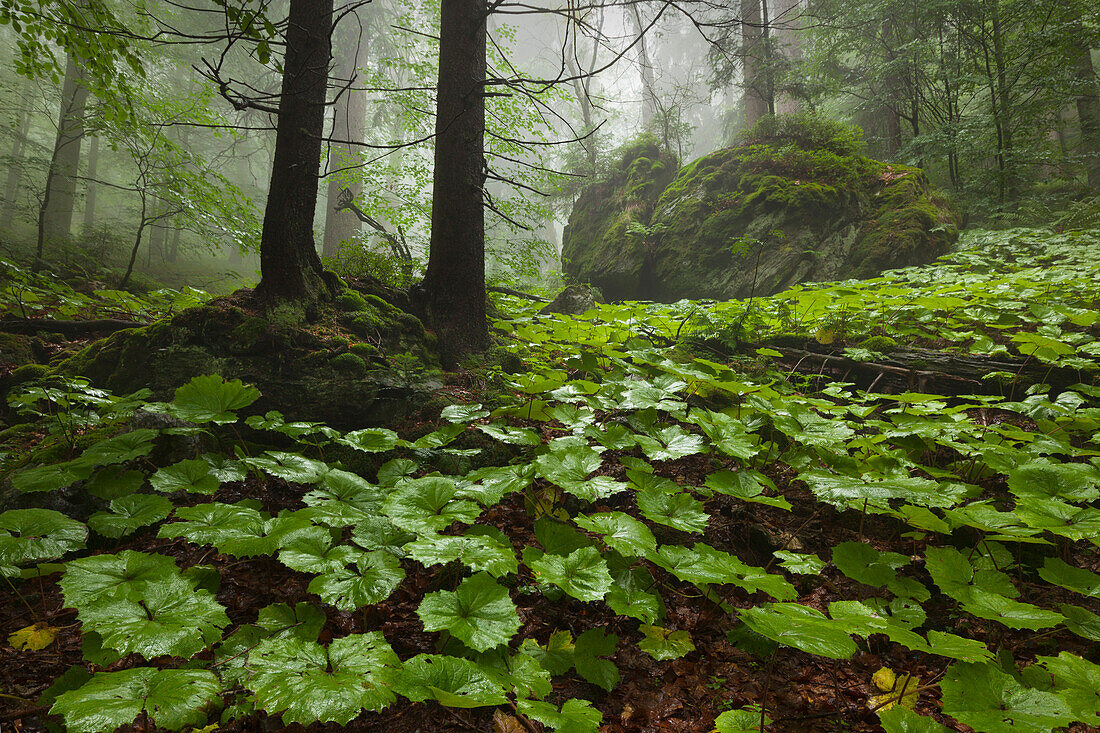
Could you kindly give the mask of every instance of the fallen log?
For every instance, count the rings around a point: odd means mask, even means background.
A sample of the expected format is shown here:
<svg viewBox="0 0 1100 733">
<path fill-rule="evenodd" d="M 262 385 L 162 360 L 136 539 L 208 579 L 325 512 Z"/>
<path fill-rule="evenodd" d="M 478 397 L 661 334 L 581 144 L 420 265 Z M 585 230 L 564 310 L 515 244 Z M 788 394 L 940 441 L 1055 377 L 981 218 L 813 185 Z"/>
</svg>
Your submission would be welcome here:
<svg viewBox="0 0 1100 733">
<path fill-rule="evenodd" d="M 147 323 L 115 319 L 76 320 L 30 319 L 6 319 L 0 321 L 0 332 L 34 335 L 39 332 L 58 333 L 71 337 L 91 334 L 112 333 L 120 330 L 143 327 L 150 324 Z"/>
</svg>

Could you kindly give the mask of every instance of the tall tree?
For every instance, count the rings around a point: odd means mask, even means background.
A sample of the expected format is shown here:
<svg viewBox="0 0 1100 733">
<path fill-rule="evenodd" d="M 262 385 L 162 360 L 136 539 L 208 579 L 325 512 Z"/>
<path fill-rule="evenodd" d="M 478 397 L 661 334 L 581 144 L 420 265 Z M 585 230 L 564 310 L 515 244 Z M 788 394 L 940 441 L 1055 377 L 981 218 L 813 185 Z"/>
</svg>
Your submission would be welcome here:
<svg viewBox="0 0 1100 733">
<path fill-rule="evenodd" d="M 82 228 L 82 233 L 87 236 L 94 227 L 97 192 L 97 184 L 96 179 L 98 171 L 98 165 L 100 150 L 100 140 L 98 136 L 93 136 L 90 140 L 88 151 L 85 187 L 85 197 Z"/>
<path fill-rule="evenodd" d="M 37 272 L 41 267 L 45 243 L 58 242 L 68 238 L 71 231 L 81 144 L 84 134 L 84 113 L 88 91 L 81 64 L 71 52 L 68 56 L 63 85 L 56 138 L 39 213 L 37 246 L 35 259 L 32 269 Z"/>
<path fill-rule="evenodd" d="M 744 112 L 743 123 L 744 127 L 750 127 L 771 110 L 774 105 L 769 96 L 768 63 L 765 57 L 766 41 L 763 34 L 765 24 L 761 0 L 740 0 L 740 13 L 742 43 L 741 54 L 743 74 L 744 104 Z"/>
<path fill-rule="evenodd" d="M 333 18 L 333 0 L 291 0 L 287 24 L 283 79 L 279 101 L 275 150 L 260 246 L 261 279 L 255 291 L 257 296 L 268 301 L 281 299 L 311 301 L 326 297 L 330 292 L 314 243 L 313 224 L 316 207 L 330 56 Z"/>
<path fill-rule="evenodd" d="M 31 115 L 30 92 L 32 82 L 28 78 L 22 85 L 16 125 L 13 130 L 12 146 L 4 191 L 4 201 L 2 221 L 7 225 L 13 220 L 18 196 L 20 183 L 23 175 L 24 157 L 26 153 Z"/>
<path fill-rule="evenodd" d="M 347 210 L 337 212 L 337 202 L 340 192 L 345 188 L 351 190 L 353 199 L 358 197 L 362 189 L 357 143 L 362 142 L 365 134 L 366 116 L 366 94 L 355 86 L 363 86 L 356 78 L 370 42 L 370 29 L 366 23 L 358 22 L 364 12 L 344 17 L 335 34 L 334 65 L 331 73 L 337 92 L 332 136 L 335 140 L 331 146 L 328 159 L 327 198 L 323 245 L 323 254 L 328 257 L 335 256 L 341 243 L 356 239 L 361 231 L 361 222 Z"/>
<path fill-rule="evenodd" d="M 441 0 L 441 14 L 434 181 L 429 262 L 421 286 L 430 323 L 438 333 L 443 361 L 450 367 L 469 354 L 488 347 L 485 295 L 485 232 L 483 200 L 487 164 L 484 156 L 487 0 Z"/>
</svg>

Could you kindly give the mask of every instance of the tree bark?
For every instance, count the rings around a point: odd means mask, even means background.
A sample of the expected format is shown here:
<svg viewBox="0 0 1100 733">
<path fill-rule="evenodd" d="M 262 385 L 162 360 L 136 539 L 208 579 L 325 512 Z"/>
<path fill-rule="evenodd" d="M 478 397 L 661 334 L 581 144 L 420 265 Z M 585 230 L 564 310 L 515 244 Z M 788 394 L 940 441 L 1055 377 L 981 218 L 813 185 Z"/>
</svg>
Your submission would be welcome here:
<svg viewBox="0 0 1100 733">
<path fill-rule="evenodd" d="M 744 99 L 744 125 L 746 129 L 752 126 L 768 113 L 769 106 L 765 90 L 766 85 L 764 68 L 761 0 L 740 0 L 742 41 L 742 58 Z"/>
<path fill-rule="evenodd" d="M 35 261 L 31 269 L 36 272 L 41 268 L 44 247 L 47 242 L 57 242 L 70 237 L 72 222 L 81 144 L 84 133 L 83 122 L 87 91 L 79 61 L 69 54 L 64 79 L 57 135 L 39 215 L 38 236 Z"/>
<path fill-rule="evenodd" d="M 10 160 L 5 187 L 5 195 L 2 221 L 9 227 L 13 219 L 17 202 L 28 138 L 31 109 L 29 96 L 32 82 L 28 79 L 23 84 L 20 99 L 20 106 L 18 114 L 18 126 L 14 132 Z"/>
<path fill-rule="evenodd" d="M 429 262 L 422 285 L 429 323 L 437 331 L 444 365 L 452 368 L 462 357 L 488 348 L 485 296 L 485 239 L 483 188 L 486 177 L 484 150 L 487 3 L 483 0 L 442 0 L 432 221 Z"/>
<path fill-rule="evenodd" d="M 326 98 L 334 0 L 290 0 L 286 50 L 272 173 L 262 232 L 260 251 L 261 279 L 255 292 L 260 299 L 314 301 L 330 295 L 312 234 L 319 184 L 318 180 Z"/>
<path fill-rule="evenodd" d="M 1074 18 L 1074 26 L 1078 32 L 1071 45 L 1071 49 L 1076 87 L 1076 106 L 1080 132 L 1079 152 L 1082 156 L 1089 187 L 1096 191 L 1100 191 L 1100 99 L 1097 88 L 1097 76 L 1092 62 L 1091 53 L 1079 18 Z"/>
<path fill-rule="evenodd" d="M 336 34 L 335 63 L 332 74 L 340 95 L 335 108 L 335 117 L 332 137 L 348 143 L 333 143 L 329 155 L 327 183 L 327 202 L 323 246 L 323 256 L 334 257 L 343 242 L 356 240 L 361 230 L 361 223 L 348 213 L 336 211 L 336 202 L 341 189 L 350 189 L 354 200 L 360 195 L 362 188 L 360 169 L 356 167 L 359 160 L 359 151 L 352 143 L 361 141 L 365 138 L 366 94 L 351 87 L 362 84 L 356 79 L 358 69 L 362 62 L 369 40 L 366 25 L 357 23 L 355 14 L 344 18 Z"/>
<path fill-rule="evenodd" d="M 89 144 L 87 170 L 85 185 L 85 203 L 83 215 L 82 232 L 85 236 L 89 235 L 94 227 L 97 186 L 95 181 L 97 173 L 100 143 L 98 137 L 92 137 Z"/>
<path fill-rule="evenodd" d="M 637 41 L 637 60 L 642 87 L 642 113 L 641 122 L 643 128 L 648 128 L 653 122 L 659 111 L 659 105 L 653 73 L 653 68 L 649 58 L 645 33 L 645 27 L 637 3 L 628 7 L 627 12 L 634 27 Z"/>
</svg>

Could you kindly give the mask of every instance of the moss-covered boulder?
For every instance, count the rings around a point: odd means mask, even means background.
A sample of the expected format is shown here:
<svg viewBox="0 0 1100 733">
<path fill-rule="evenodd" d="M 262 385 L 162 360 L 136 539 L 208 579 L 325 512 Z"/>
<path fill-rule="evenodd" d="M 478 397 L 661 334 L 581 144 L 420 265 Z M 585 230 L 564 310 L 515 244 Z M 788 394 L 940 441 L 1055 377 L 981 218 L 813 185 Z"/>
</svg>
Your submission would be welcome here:
<svg viewBox="0 0 1100 733">
<path fill-rule="evenodd" d="M 257 308 L 248 291 L 241 291 L 143 328 L 123 330 L 92 344 L 58 366 L 60 373 L 85 375 L 96 384 L 124 394 L 148 386 L 156 399 L 170 399 L 175 389 L 199 374 L 217 374 L 255 385 L 262 395 L 252 409 L 262 412 L 276 408 L 292 419 L 315 420 L 343 429 L 389 422 L 400 418 L 431 397 L 426 393 L 439 385 L 431 376 L 439 366 L 434 340 L 417 318 L 372 295 L 347 295 L 341 300 L 354 303 L 354 309 L 338 308 L 322 312 L 308 324 Z M 389 366 L 392 358 L 398 357 L 403 367 L 397 372 Z"/>
<path fill-rule="evenodd" d="M 647 219 L 640 210 L 630 220 L 634 238 L 617 230 L 628 211 L 614 206 L 618 193 L 605 182 L 585 191 L 571 217 L 563 255 L 566 272 L 603 288 L 610 298 L 673 301 L 683 298 L 740 298 L 773 293 L 800 282 L 875 276 L 886 269 L 925 263 L 944 253 L 958 235 L 958 219 L 920 169 L 872 160 L 859 154 L 858 138 L 847 128 L 804 115 L 765 119 L 737 146 L 716 151 L 683 167 L 661 192 Z M 609 273 L 631 273 L 616 279 L 610 293 L 605 285 Z M 604 206 L 580 205 L 599 194 Z"/>
<path fill-rule="evenodd" d="M 563 272 L 596 285 L 607 299 L 616 300 L 637 297 L 647 250 L 651 245 L 646 228 L 657 200 L 676 174 L 678 163 L 673 157 L 661 150 L 655 138 L 646 136 L 623 150 L 617 163 L 605 177 L 585 189 L 574 204 L 573 213 L 563 233 Z"/>
</svg>

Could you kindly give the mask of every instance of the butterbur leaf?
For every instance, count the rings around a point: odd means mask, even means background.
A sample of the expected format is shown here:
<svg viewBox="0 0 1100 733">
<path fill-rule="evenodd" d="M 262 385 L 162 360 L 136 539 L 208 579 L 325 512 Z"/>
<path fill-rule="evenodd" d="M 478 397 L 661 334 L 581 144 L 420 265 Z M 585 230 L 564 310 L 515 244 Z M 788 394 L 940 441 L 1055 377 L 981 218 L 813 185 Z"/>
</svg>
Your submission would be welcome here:
<svg viewBox="0 0 1100 733">
<path fill-rule="evenodd" d="M 54 464 L 28 469 L 19 472 L 12 477 L 12 486 L 18 491 L 23 493 L 55 491 L 67 487 L 77 481 L 88 477 L 95 466 L 77 461 L 71 461 L 66 463 Z"/>
<path fill-rule="evenodd" d="M 318 482 L 331 469 L 323 462 L 307 458 L 297 453 L 273 451 L 267 451 L 265 455 L 242 459 L 243 463 L 289 482 L 310 484 Z"/>
<path fill-rule="evenodd" d="M 637 491 L 636 497 L 638 508 L 646 519 L 672 528 L 691 533 L 702 533 L 706 528 L 708 517 L 703 508 L 703 504 L 686 492 L 678 491 L 672 493 L 654 488 Z"/>
<path fill-rule="evenodd" d="M 396 557 L 382 551 L 364 553 L 355 563 L 354 568 L 348 567 L 318 576 L 311 581 L 307 591 L 318 594 L 323 601 L 345 611 L 354 611 L 364 606 L 378 603 L 388 597 L 406 576 Z"/>
<path fill-rule="evenodd" d="M 574 660 L 575 646 L 572 635 L 569 631 L 559 630 L 552 633 L 545 645 L 540 645 L 532 639 L 525 639 L 521 650 L 533 658 L 548 672 L 552 675 L 563 675 L 573 667 Z"/>
<path fill-rule="evenodd" d="M 234 423 L 238 419 L 234 411 L 249 406 L 260 396 L 260 392 L 253 387 L 244 385 L 240 380 L 225 381 L 218 375 L 197 376 L 176 390 L 173 401 L 167 405 L 167 411 L 178 418 L 195 423 L 213 422 L 217 424 Z"/>
<path fill-rule="evenodd" d="M 146 455 L 153 450 L 153 440 L 159 432 L 152 429 L 138 429 L 97 442 L 84 451 L 79 458 L 79 462 L 94 466 L 111 465 L 130 461 Z"/>
<path fill-rule="evenodd" d="M 601 601 L 611 588 L 612 581 L 606 563 L 595 548 L 585 547 L 573 551 L 567 556 L 547 554 L 529 564 L 537 577 L 544 582 L 559 586 L 566 594 L 583 601 Z"/>
<path fill-rule="evenodd" d="M 350 564 L 354 563 L 365 553 L 357 548 L 347 545 L 335 543 L 330 530 L 320 527 L 312 527 L 299 534 L 279 552 L 279 560 L 288 567 L 296 571 L 316 574 L 340 571 Z"/>
<path fill-rule="evenodd" d="M 876 481 L 832 474 L 819 471 L 808 471 L 800 474 L 799 478 L 805 481 L 818 498 L 827 502 L 842 506 L 852 502 L 861 503 L 865 500 L 884 502 L 893 499 L 900 499 L 917 506 L 948 508 L 954 506 L 971 493 L 971 488 L 961 483 L 941 482 L 915 477 L 885 479 Z"/>
<path fill-rule="evenodd" d="M 518 705 L 519 712 L 539 722 L 551 729 L 565 733 L 596 733 L 602 721 L 602 713 L 593 707 L 588 700 L 570 699 L 564 703 L 560 709 L 551 703 L 535 700 L 519 700 Z"/>
<path fill-rule="evenodd" d="M 427 631 L 446 630 L 475 651 L 483 651 L 507 643 L 521 626 L 515 606 L 505 588 L 501 586 L 486 573 L 482 572 L 464 580 L 454 592 L 443 591 L 427 594 L 416 611 Z"/>
<path fill-rule="evenodd" d="M 1041 578 L 1049 582 L 1079 593 L 1090 598 L 1100 597 L 1100 575 L 1087 570 L 1074 567 L 1057 558 L 1046 558 L 1044 566 L 1038 571 Z"/>
<path fill-rule="evenodd" d="M 551 451 L 538 457 L 535 462 L 536 472 L 555 485 L 585 501 L 593 501 L 611 496 L 628 488 L 625 484 L 620 483 L 606 476 L 599 476 L 589 479 L 588 475 L 601 468 L 603 461 L 600 452 L 585 444 L 574 442 L 557 442 L 552 444 Z"/>
<path fill-rule="evenodd" d="M 737 471 L 722 470 L 708 476 L 704 485 L 713 490 L 745 501 L 764 504 L 787 510 L 791 510 L 791 505 L 782 497 L 769 497 L 764 495 L 766 481 L 774 491 L 774 485 L 764 476 L 755 471 L 744 469 Z"/>
<path fill-rule="evenodd" d="M 747 709 L 730 710 L 722 713 L 715 720 L 715 733 L 755 733 L 760 731 L 761 715 L 760 711 L 749 708 Z M 770 717 L 765 714 L 763 718 L 765 726 L 771 723 Z"/>
<path fill-rule="evenodd" d="M 396 447 L 399 437 L 394 431 L 383 428 L 367 428 L 345 434 L 342 438 L 338 438 L 337 442 L 359 451 L 370 453 L 389 451 Z"/>
<path fill-rule="evenodd" d="M 834 659 L 847 659 L 858 650 L 848 634 L 842 629 L 840 624 L 827 618 L 816 610 L 795 603 L 775 603 L 768 607 L 754 607 L 740 611 L 740 617 L 753 631 L 781 644 L 793 647 L 809 653 Z"/>
<path fill-rule="evenodd" d="M 620 570 L 612 573 L 614 584 L 605 598 L 605 602 L 615 613 L 640 620 L 644 624 L 652 624 L 662 616 L 662 603 L 660 597 L 651 591 L 655 584 L 650 572 L 643 567 Z"/>
<path fill-rule="evenodd" d="M 956 663 L 950 667 L 941 683 L 943 712 L 963 723 L 986 733 L 1045 733 L 1069 724 L 1076 717 L 1067 704 L 1059 695 L 1026 687 L 993 664 Z"/>
<path fill-rule="evenodd" d="M 440 655 L 421 654 L 406 661 L 393 683 L 394 690 L 403 696 L 417 702 L 433 699 L 448 707 L 469 708 L 508 704 L 503 687 L 475 663 L 466 659 Z"/>
<path fill-rule="evenodd" d="M 123 596 L 134 594 L 140 595 L 147 583 L 179 576 L 179 570 L 173 559 L 164 555 L 143 553 L 129 550 L 123 550 L 113 555 L 105 554 L 75 559 L 67 563 L 64 573 L 59 581 L 67 607 L 79 608 L 102 597 L 119 595 Z"/>
<path fill-rule="evenodd" d="M 17 652 L 26 650 L 37 651 L 44 649 L 54 642 L 57 632 L 61 629 L 39 622 L 13 632 L 8 637 L 8 642 Z"/>
<path fill-rule="evenodd" d="M 1081 607 L 1066 604 L 1061 606 L 1059 610 L 1064 614 L 1067 628 L 1077 635 L 1090 640 L 1100 642 L 1100 617 Z"/>
<path fill-rule="evenodd" d="M 688 432 L 678 425 L 674 425 L 669 427 L 652 431 L 649 435 L 643 434 L 635 436 L 638 444 L 649 459 L 655 461 L 669 461 L 703 452 L 707 445 L 707 441 L 701 436 Z"/>
<path fill-rule="evenodd" d="M 581 676 L 588 681 L 610 692 L 618 683 L 621 677 L 614 662 L 601 658 L 613 654 L 618 644 L 619 638 L 616 634 L 605 634 L 602 629 L 592 628 L 577 637 L 574 649 L 574 667 Z"/>
<path fill-rule="evenodd" d="M 695 647 L 688 632 L 683 630 L 672 630 L 656 626 L 642 625 L 640 629 L 645 637 L 638 643 L 640 648 L 657 660 L 664 661 L 680 658 L 693 651 Z"/>
<path fill-rule="evenodd" d="M 134 668 L 116 672 L 98 672 L 81 688 L 59 694 L 50 712 L 64 716 L 67 729 L 75 733 L 108 733 L 121 726 L 131 724 L 144 710 L 158 727 L 179 730 L 188 725 L 202 725 L 207 719 L 207 711 L 221 687 L 214 674 L 206 670 Z"/>
<path fill-rule="evenodd" d="M 110 512 L 97 512 L 90 517 L 88 523 L 92 530 L 103 536 L 111 538 L 119 538 L 135 531 L 140 528 L 163 520 L 171 513 L 173 506 L 170 500 L 164 497 L 144 494 L 136 494 L 113 499 L 110 503 Z"/>
<path fill-rule="evenodd" d="M 383 506 L 386 515 L 400 528 L 419 533 L 429 533 L 441 531 L 456 521 L 471 525 L 481 513 L 481 508 L 473 502 L 458 498 L 458 490 L 453 479 L 436 476 L 407 481 L 395 487 Z"/>
<path fill-rule="evenodd" d="M 910 710 L 898 706 L 879 712 L 880 721 L 886 733 L 950 733 L 949 729 L 928 717 L 922 716 Z"/>
<path fill-rule="evenodd" d="M 0 513 L 0 575 L 9 576 L 18 575 L 18 564 L 36 562 L 58 558 L 66 553 L 83 547 L 88 531 L 86 526 L 54 510 L 32 508 L 28 509 L 15 509 Z"/>
<path fill-rule="evenodd" d="M 182 537 L 197 544 L 207 544 L 215 546 L 220 552 L 240 557 L 245 557 L 272 554 L 295 539 L 299 535 L 313 531 L 312 523 L 304 517 L 288 514 L 273 519 L 244 504 L 229 505 L 215 502 L 191 507 L 181 507 L 176 510 L 176 517 L 185 521 L 163 525 L 159 531 L 159 537 Z"/>
<path fill-rule="evenodd" d="M 122 596 L 110 596 L 89 602 L 77 609 L 84 629 L 94 631 L 102 636 L 104 645 L 125 654 L 138 653 L 149 659 L 163 655 L 179 656 L 188 659 L 221 637 L 221 630 L 230 623 L 224 611 L 209 592 L 194 589 L 191 583 L 178 576 L 147 582 L 139 591 Z"/>
<path fill-rule="evenodd" d="M 780 559 L 780 565 L 790 572 L 798 574 L 816 575 L 821 573 L 826 564 L 817 556 L 812 554 L 801 554 L 788 551 L 777 551 L 773 554 Z"/>
<path fill-rule="evenodd" d="M 291 635 L 306 641 L 312 641 L 316 640 L 326 620 L 324 615 L 316 606 L 306 603 L 298 603 L 293 607 L 283 603 L 269 605 L 259 611 L 256 625 L 264 629 L 273 636 Z"/>
<path fill-rule="evenodd" d="M 484 571 L 495 577 L 516 573 L 518 569 L 514 548 L 499 530 L 474 534 L 480 526 L 474 525 L 466 536 L 437 535 L 424 537 L 416 541 L 406 544 L 403 548 L 409 557 L 420 562 L 426 566 L 438 565 L 456 561 L 475 571 Z M 485 527 L 486 530 L 496 529 Z"/>
<path fill-rule="evenodd" d="M 538 433 L 528 428 L 519 428 L 497 423 L 491 423 L 476 426 L 478 430 L 501 442 L 514 445 L 536 446 L 541 444 L 542 440 Z"/>
<path fill-rule="evenodd" d="M 465 405 L 459 404 L 448 405 L 442 409 L 440 417 L 443 419 L 453 423 L 466 423 L 489 416 L 489 412 L 479 403 Z"/>
<path fill-rule="evenodd" d="M 316 721 L 346 724 L 363 710 L 378 711 L 394 702 L 396 697 L 389 687 L 401 662 L 379 631 L 347 636 L 335 640 L 326 648 L 314 642 L 291 636 L 264 640 L 248 657 L 253 674 L 248 686 L 255 692 L 258 706 L 270 713 L 282 713 L 283 724 L 298 723 L 305 725 Z"/>
<path fill-rule="evenodd" d="M 209 463 L 201 459 L 186 459 L 170 466 L 158 469 L 150 478 L 150 485 L 157 491 L 164 493 L 172 493 L 176 491 L 184 491 L 190 493 L 212 494 L 219 488 L 220 482 L 214 474 Z"/>
<path fill-rule="evenodd" d="M 610 512 L 577 517 L 574 521 L 584 529 L 603 535 L 603 541 L 610 548 L 627 557 L 643 557 L 656 550 L 656 540 L 652 532 L 645 524 L 622 512 Z"/>
</svg>

